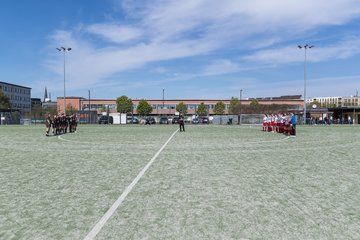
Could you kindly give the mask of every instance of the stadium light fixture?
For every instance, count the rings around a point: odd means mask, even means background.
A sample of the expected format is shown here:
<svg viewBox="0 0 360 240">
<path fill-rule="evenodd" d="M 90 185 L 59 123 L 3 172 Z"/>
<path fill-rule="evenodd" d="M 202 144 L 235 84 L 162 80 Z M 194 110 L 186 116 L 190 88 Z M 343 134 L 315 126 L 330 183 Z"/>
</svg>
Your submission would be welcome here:
<svg viewBox="0 0 360 240">
<path fill-rule="evenodd" d="M 64 59 L 63 62 L 63 70 L 64 74 L 63 72 L 64 78 L 64 100 L 63 98 L 64 104 L 64 113 L 66 116 L 66 90 L 65 85 L 66 73 L 65 75 L 66 69 L 66 62 L 65 58 L 66 52 L 68 52 L 72 50 L 72 48 L 58 47 L 60 48 L 56 48 L 59 52 L 63 52 Z"/>
<path fill-rule="evenodd" d="M 306 124 L 306 87 L 307 69 L 307 49 L 310 49 L 314 47 L 314 45 L 304 44 L 306 45 L 298 45 L 299 50 L 300 49 L 304 49 L 304 112 L 303 114 L 304 122 L 302 123 Z"/>
</svg>

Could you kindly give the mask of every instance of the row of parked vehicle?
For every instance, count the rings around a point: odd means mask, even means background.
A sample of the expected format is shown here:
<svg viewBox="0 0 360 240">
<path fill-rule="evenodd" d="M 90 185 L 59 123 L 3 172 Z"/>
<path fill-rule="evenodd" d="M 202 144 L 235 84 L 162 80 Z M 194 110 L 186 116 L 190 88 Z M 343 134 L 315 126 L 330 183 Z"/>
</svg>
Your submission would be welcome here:
<svg viewBox="0 0 360 240">
<path fill-rule="evenodd" d="M 176 116 L 161 116 L 158 121 L 153 117 L 147 117 L 139 119 L 137 116 L 127 116 L 127 124 L 138 124 L 142 121 L 147 122 L 151 124 L 157 124 L 155 123 L 164 124 L 177 124 L 180 117 Z M 195 124 L 209 124 L 209 118 L 205 117 L 200 117 L 198 118 L 185 118 L 185 122 Z M 99 118 L 98 123 L 101 124 L 113 124 L 113 117 L 104 115 Z"/>
<path fill-rule="evenodd" d="M 158 123 L 161 124 L 177 124 L 179 120 L 179 117 L 177 116 L 172 116 L 168 117 L 166 116 L 162 116 L 161 118 L 160 116 Z M 185 118 L 185 122 L 195 124 L 209 124 L 209 118 L 205 117 L 200 117 L 202 118 Z M 154 123 L 156 123 L 155 119 L 152 117 L 150 117 L 152 125 Z"/>
</svg>

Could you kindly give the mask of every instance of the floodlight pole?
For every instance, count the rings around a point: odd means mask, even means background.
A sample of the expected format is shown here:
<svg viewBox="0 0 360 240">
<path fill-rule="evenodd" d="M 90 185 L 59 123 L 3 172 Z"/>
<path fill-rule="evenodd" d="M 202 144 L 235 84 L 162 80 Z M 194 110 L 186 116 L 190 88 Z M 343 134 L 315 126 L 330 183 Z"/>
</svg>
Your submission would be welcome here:
<svg viewBox="0 0 360 240">
<path fill-rule="evenodd" d="M 67 52 L 71 50 L 71 48 L 59 47 L 61 48 L 56 48 L 59 52 L 63 52 L 64 59 L 63 60 L 63 69 L 64 85 L 64 113 L 66 116 L 66 90 L 65 85 L 66 73 L 65 75 L 66 71 L 66 56 L 65 58 L 66 52 Z"/>
<path fill-rule="evenodd" d="M 240 106 L 240 114 L 239 125 L 243 124 L 242 123 L 242 93 L 243 89 L 240 89 L 240 102 L 239 100 Z"/>
<path fill-rule="evenodd" d="M 162 94 L 163 100 L 162 98 L 163 104 L 163 112 L 164 110 L 164 93 L 165 89 L 162 89 L 163 96 Z"/>
<path fill-rule="evenodd" d="M 88 115 L 89 113 L 88 119 L 90 125 L 91 122 L 91 109 L 90 105 L 91 107 L 90 98 L 90 90 L 88 90 L 89 100 L 88 98 L 89 111 Z"/>
<path fill-rule="evenodd" d="M 303 115 L 304 121 L 303 119 L 303 124 L 306 125 L 306 87 L 307 69 L 307 49 L 310 48 L 308 49 L 315 47 L 312 45 L 307 44 L 303 45 L 298 45 L 299 50 L 300 49 L 304 48 L 304 111 Z"/>
</svg>

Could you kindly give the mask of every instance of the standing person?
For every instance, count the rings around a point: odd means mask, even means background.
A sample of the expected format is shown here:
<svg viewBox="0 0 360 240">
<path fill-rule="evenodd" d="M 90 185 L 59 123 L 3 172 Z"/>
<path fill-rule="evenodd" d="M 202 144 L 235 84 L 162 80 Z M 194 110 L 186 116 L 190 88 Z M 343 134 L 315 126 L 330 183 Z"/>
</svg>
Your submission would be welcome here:
<svg viewBox="0 0 360 240">
<path fill-rule="evenodd" d="M 264 114 L 262 125 L 262 129 L 263 131 L 267 131 L 267 116 L 268 115 Z"/>
<path fill-rule="evenodd" d="M 180 132 L 184 131 L 185 132 L 184 122 L 184 118 L 183 115 L 180 115 L 178 120 L 180 129 Z"/>
<path fill-rule="evenodd" d="M 47 115 L 45 123 L 46 127 L 46 136 L 49 136 L 50 129 L 52 125 L 52 121 L 50 113 L 47 114 L 49 115 Z"/>
<path fill-rule="evenodd" d="M 297 121 L 296 114 L 295 116 L 292 112 L 291 114 L 291 135 L 296 136 L 296 127 Z"/>
</svg>

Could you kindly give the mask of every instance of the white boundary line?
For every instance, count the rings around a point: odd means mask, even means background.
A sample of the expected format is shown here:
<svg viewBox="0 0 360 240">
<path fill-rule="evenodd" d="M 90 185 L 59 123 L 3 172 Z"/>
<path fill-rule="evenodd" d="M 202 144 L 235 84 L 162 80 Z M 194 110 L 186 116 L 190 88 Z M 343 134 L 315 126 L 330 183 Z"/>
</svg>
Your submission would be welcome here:
<svg viewBox="0 0 360 240">
<path fill-rule="evenodd" d="M 112 215 L 132 190 L 133 188 L 145 173 L 159 155 L 174 136 L 179 130 L 178 128 L 169 138 L 165 143 L 151 159 L 148 163 L 141 171 L 128 187 L 125 190 L 109 209 L 98 222 L 92 229 L 84 239 L 85 240 L 92 240 L 100 231 Z"/>
<path fill-rule="evenodd" d="M 61 140 L 70 142 L 74 142 L 74 141 L 66 139 L 61 137 L 61 135 L 59 135 L 58 138 L 59 139 Z"/>
</svg>

